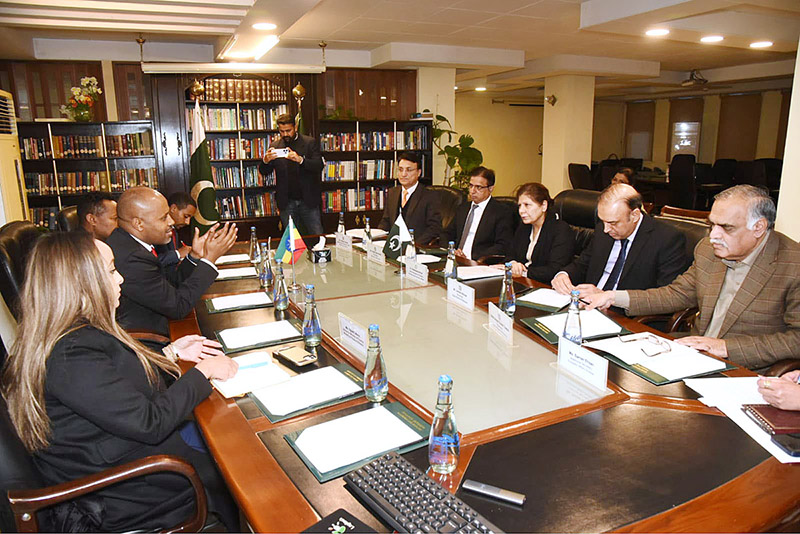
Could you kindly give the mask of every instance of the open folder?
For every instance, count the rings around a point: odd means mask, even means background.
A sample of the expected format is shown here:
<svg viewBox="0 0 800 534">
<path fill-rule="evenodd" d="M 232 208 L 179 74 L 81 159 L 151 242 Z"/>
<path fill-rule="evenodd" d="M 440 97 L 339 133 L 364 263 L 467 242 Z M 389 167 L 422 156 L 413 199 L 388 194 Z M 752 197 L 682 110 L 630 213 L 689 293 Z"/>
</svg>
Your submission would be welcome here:
<svg viewBox="0 0 800 534">
<path fill-rule="evenodd" d="M 288 380 L 291 376 L 279 366 L 273 362 L 271 354 L 264 352 L 257 352 L 232 358 L 239 366 L 236 374 L 231 378 L 225 381 L 215 380 L 211 381 L 213 385 L 225 398 L 229 398 L 244 395 L 256 389 Z"/>
<path fill-rule="evenodd" d="M 205 301 L 208 312 L 213 314 L 222 312 L 231 311 L 245 310 L 271 306 L 272 304 L 272 298 L 263 291 L 232 295 L 208 299 Z"/>
<path fill-rule="evenodd" d="M 219 269 L 216 281 L 227 280 L 231 280 L 247 278 L 254 278 L 258 276 L 254 267 L 251 266 L 247 267 L 242 267 Z"/>
<path fill-rule="evenodd" d="M 580 317 L 583 340 L 597 339 L 605 337 L 632 333 L 596 309 L 594 310 L 581 310 Z M 559 337 L 563 332 L 568 312 L 564 312 L 545 316 L 525 318 L 521 320 L 523 324 L 541 336 L 551 344 L 557 344 Z"/>
<path fill-rule="evenodd" d="M 292 319 L 241 327 L 225 329 L 214 333 L 222 346 L 225 353 L 238 352 L 302 339 L 300 322 L 296 319 Z"/>
</svg>

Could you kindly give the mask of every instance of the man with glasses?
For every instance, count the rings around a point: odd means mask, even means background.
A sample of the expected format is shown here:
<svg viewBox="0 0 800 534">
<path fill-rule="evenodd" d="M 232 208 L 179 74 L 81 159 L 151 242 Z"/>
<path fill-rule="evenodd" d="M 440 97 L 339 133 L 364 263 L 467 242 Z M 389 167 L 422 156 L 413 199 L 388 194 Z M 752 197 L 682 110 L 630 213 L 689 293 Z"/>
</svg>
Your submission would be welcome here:
<svg viewBox="0 0 800 534">
<path fill-rule="evenodd" d="M 399 213 L 403 214 L 403 219 L 409 229 L 415 231 L 415 244 L 420 245 L 427 245 L 439 237 L 442 231 L 441 226 L 441 215 L 437 194 L 418 182 L 422 172 L 421 157 L 415 152 L 403 152 L 398 156 L 397 173 L 399 185 L 388 190 L 383 215 L 378 227 L 386 231 L 390 230 Z"/>
<path fill-rule="evenodd" d="M 764 368 L 781 359 L 797 357 L 800 344 L 800 245 L 773 229 L 776 215 L 775 205 L 767 192 L 751 185 L 738 185 L 716 195 L 709 218 L 711 229 L 708 237 L 699 242 L 695 250 L 695 259 L 689 270 L 665 287 L 643 291 L 608 291 L 586 296 L 587 307 L 604 309 L 612 305 L 623 308 L 631 315 L 671 313 L 685 308 L 698 307 L 699 313 L 689 337 L 679 338 L 678 342 L 753 369 Z"/>
<path fill-rule="evenodd" d="M 495 182 L 495 171 L 479 165 L 471 173 L 469 187 L 470 203 L 461 203 L 453 219 L 443 233 L 443 247 L 450 241 L 454 241 L 456 248 L 456 255 L 474 260 L 490 255 L 507 255 L 512 235 L 513 217 L 511 212 L 491 197 Z"/>
<path fill-rule="evenodd" d="M 568 294 L 574 289 L 580 290 L 582 297 L 596 292 L 619 289 L 645 289 L 664 286 L 671 282 L 689 266 L 689 259 L 686 254 L 685 236 L 677 230 L 652 218 L 642 211 L 642 197 L 632 186 L 625 184 L 614 184 L 603 191 L 598 200 L 597 215 L 600 221 L 595 228 L 592 240 L 579 257 L 553 278 L 551 284 L 558 293 Z"/>
</svg>

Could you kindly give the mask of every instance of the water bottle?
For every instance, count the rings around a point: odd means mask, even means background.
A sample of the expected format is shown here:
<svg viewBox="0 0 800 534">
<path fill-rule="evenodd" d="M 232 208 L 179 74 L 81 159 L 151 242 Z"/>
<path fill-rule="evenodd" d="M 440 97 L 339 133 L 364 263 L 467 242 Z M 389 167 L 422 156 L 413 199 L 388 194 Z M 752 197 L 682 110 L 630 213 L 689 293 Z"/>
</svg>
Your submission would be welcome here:
<svg viewBox="0 0 800 534">
<path fill-rule="evenodd" d="M 251 226 L 250 231 L 250 235 L 249 256 L 251 264 L 255 266 L 260 263 L 260 250 L 255 226 Z"/>
<path fill-rule="evenodd" d="M 306 285 L 304 318 L 302 328 L 305 345 L 308 347 L 314 347 L 320 345 L 322 338 L 320 322 L 315 300 L 315 286 L 311 284 Z"/>
<path fill-rule="evenodd" d="M 451 394 L 453 382 L 449 375 L 444 374 L 439 377 L 438 388 L 438 395 L 429 437 L 429 449 L 428 453 L 430 465 L 434 472 L 442 474 L 448 474 L 453 472 L 457 465 L 460 452 L 460 440 L 457 429 Z"/>
<path fill-rule="evenodd" d="M 283 319 L 287 317 L 288 303 L 288 292 L 283 273 L 282 262 L 277 262 L 275 267 L 274 278 L 273 299 L 276 318 Z"/>
<path fill-rule="evenodd" d="M 387 373 L 380 345 L 379 326 L 376 324 L 370 324 L 369 329 L 369 342 L 364 374 L 364 389 L 367 400 L 375 403 L 379 403 L 385 399 L 388 393 L 388 382 Z"/>
<path fill-rule="evenodd" d="M 339 215 L 337 230 L 337 233 L 344 234 L 345 232 L 345 227 L 344 216 L 343 212 L 340 212 Z"/>
<path fill-rule="evenodd" d="M 499 308 L 509 316 L 514 317 L 516 306 L 516 299 L 513 285 L 512 270 L 512 263 L 508 261 L 505 265 L 505 272 L 501 291 L 499 299 Z"/>
<path fill-rule="evenodd" d="M 364 241 L 365 247 L 368 251 L 372 243 L 372 238 L 371 233 L 370 222 L 369 217 L 365 217 Z"/>
<path fill-rule="evenodd" d="M 405 256 L 404 256 L 406 263 L 411 262 L 415 262 L 417 257 L 416 251 L 414 233 L 414 229 L 409 229 L 410 237 L 410 242 L 407 246 L 405 252 Z"/>
<path fill-rule="evenodd" d="M 274 276 L 272 267 L 271 254 L 269 248 L 268 242 L 261 245 L 261 263 L 259 271 L 259 280 L 261 288 L 268 292 L 272 290 Z"/>
<path fill-rule="evenodd" d="M 566 321 L 563 333 L 563 337 L 575 343 L 580 344 L 582 343 L 582 334 L 580 318 L 579 302 L 580 290 L 573 290 L 570 295 L 571 300 L 568 308 Z"/>
<path fill-rule="evenodd" d="M 444 275 L 445 279 L 457 279 L 457 265 L 455 251 L 455 245 L 453 241 L 449 241 L 448 246 L 447 258 L 446 263 L 444 270 Z"/>
</svg>

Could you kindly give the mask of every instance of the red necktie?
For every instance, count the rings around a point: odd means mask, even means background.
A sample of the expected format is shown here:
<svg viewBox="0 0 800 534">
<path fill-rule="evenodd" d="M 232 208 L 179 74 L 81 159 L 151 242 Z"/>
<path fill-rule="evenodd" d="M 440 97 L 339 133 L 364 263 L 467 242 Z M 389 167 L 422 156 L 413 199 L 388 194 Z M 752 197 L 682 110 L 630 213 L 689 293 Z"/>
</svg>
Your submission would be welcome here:
<svg viewBox="0 0 800 534">
<path fill-rule="evenodd" d="M 158 256 L 157 252 L 156 252 L 154 247 L 151 247 L 150 250 L 153 256 L 157 258 Z"/>
</svg>

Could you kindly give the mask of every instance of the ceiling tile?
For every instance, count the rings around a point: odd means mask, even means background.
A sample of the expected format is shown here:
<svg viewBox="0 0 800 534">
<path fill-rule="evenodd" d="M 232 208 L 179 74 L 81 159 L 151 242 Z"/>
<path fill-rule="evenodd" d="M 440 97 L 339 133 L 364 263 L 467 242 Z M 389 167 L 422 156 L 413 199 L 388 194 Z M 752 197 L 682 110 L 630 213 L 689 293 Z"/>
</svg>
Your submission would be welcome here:
<svg viewBox="0 0 800 534">
<path fill-rule="evenodd" d="M 559 0 L 543 0 L 534 4 L 517 10 L 512 13 L 515 15 L 521 15 L 551 19 L 560 18 L 569 18 L 574 19 L 576 25 L 579 25 L 580 19 L 580 5 Z"/>
<path fill-rule="evenodd" d="M 508 13 L 535 3 L 539 0 L 497 0 L 493 1 L 481 0 L 463 0 L 452 6 L 461 9 L 466 9 L 480 12 L 491 13 Z"/>
</svg>

